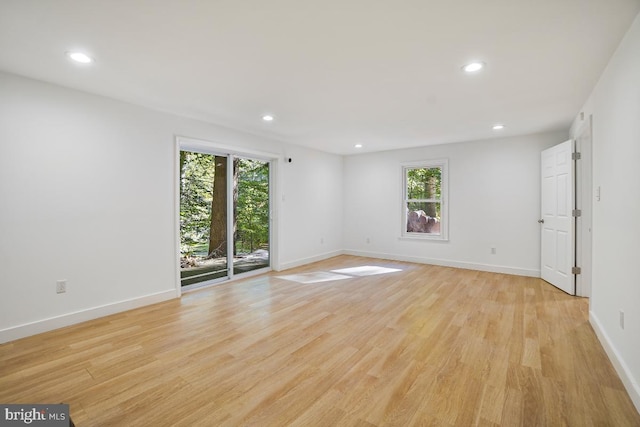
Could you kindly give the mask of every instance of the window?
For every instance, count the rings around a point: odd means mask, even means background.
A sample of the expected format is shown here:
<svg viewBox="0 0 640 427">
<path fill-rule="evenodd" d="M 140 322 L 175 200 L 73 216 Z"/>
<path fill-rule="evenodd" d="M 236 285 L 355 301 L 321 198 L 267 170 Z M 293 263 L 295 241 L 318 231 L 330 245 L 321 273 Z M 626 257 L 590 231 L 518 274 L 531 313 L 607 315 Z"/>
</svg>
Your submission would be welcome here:
<svg viewBox="0 0 640 427">
<path fill-rule="evenodd" d="M 403 204 L 402 208 L 403 214 L 402 237 L 447 240 L 448 235 L 447 172 L 449 162 L 445 159 L 403 164 Z"/>
</svg>

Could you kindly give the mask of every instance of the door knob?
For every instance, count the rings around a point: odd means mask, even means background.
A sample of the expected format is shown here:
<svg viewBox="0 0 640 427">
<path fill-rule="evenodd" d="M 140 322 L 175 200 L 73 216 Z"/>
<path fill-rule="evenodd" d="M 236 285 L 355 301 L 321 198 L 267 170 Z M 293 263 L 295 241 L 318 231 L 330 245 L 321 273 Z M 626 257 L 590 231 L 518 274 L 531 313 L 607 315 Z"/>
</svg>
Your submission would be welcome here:
<svg viewBox="0 0 640 427">
<path fill-rule="evenodd" d="M 539 223 L 543 224 L 544 223 L 544 219 L 539 219 L 538 222 Z"/>
</svg>

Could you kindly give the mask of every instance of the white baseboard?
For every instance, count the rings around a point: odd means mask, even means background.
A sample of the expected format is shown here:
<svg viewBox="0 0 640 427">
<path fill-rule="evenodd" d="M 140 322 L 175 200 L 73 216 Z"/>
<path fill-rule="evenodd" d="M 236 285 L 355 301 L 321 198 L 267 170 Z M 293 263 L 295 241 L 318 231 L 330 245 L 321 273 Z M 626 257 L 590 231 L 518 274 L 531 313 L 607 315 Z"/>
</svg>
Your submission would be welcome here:
<svg viewBox="0 0 640 427">
<path fill-rule="evenodd" d="M 86 321 L 160 302 L 179 297 L 175 289 L 171 289 L 153 294 L 91 308 L 49 318 L 0 330 L 0 344 L 45 332 L 80 323 Z"/>
<path fill-rule="evenodd" d="M 328 259 L 337 256 L 344 254 L 345 252 L 341 250 L 332 251 L 306 258 L 291 261 L 279 264 L 278 269 L 274 268 L 275 271 L 281 271 L 316 262 Z"/>
<path fill-rule="evenodd" d="M 463 262 L 451 260 L 439 259 L 416 257 L 392 254 L 385 253 L 371 252 L 352 250 L 344 250 L 344 254 L 367 257 L 416 263 L 442 266 L 482 271 L 515 275 L 540 278 L 540 270 L 519 268 L 477 263 Z"/>
<path fill-rule="evenodd" d="M 599 320 L 593 311 L 589 310 L 589 320 L 597 336 L 620 378 L 636 408 L 640 413 L 640 386 L 638 382 L 633 376 L 629 368 L 613 344 Z"/>
</svg>

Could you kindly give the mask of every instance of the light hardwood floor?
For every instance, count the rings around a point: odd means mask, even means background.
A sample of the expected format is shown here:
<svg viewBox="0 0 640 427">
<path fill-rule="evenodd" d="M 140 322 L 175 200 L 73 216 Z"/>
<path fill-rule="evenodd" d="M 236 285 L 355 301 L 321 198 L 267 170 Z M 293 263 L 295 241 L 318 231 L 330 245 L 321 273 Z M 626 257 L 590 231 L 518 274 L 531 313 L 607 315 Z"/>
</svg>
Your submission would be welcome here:
<svg viewBox="0 0 640 427">
<path fill-rule="evenodd" d="M 445 426 L 499 425 L 510 426 L 640 426 L 640 418 L 587 321 L 588 300 L 568 296 L 539 279 L 343 256 L 282 273 L 273 273 L 185 294 L 182 298 L 0 345 L 0 403 L 68 403 L 77 426 L 344 426 L 422 425 Z M 401 268 L 400 272 L 303 285 L 276 277 L 282 275 L 365 265 Z"/>
</svg>

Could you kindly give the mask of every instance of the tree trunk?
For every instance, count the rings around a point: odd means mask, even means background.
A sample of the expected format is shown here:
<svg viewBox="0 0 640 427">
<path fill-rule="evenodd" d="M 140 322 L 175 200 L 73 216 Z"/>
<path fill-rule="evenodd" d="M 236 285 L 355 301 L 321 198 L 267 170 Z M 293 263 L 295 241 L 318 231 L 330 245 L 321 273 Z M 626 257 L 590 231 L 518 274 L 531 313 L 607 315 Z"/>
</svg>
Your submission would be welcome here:
<svg viewBox="0 0 640 427">
<path fill-rule="evenodd" d="M 214 175 L 210 233 L 209 244 L 209 257 L 225 257 L 227 253 L 227 168 L 228 158 L 224 156 L 215 156 L 214 162 L 215 171 Z M 238 177 L 239 159 L 235 158 L 233 162 L 233 172 L 232 176 L 233 182 L 233 225 L 232 229 L 233 247 L 233 253 L 236 254 L 237 215 L 238 187 Z"/>
<path fill-rule="evenodd" d="M 180 187 L 180 191 L 182 195 L 183 189 L 183 184 L 184 186 L 183 180 L 184 172 L 184 168 L 186 161 L 186 154 L 188 154 L 184 151 L 180 151 L 179 160 L 179 167 Z"/>
<path fill-rule="evenodd" d="M 425 188 L 427 196 L 427 198 L 432 199 L 436 197 L 437 177 L 429 176 L 425 184 Z M 428 203 L 425 208 L 425 212 L 427 216 L 435 218 L 437 214 L 436 211 L 436 203 Z"/>
<path fill-rule="evenodd" d="M 227 158 L 222 156 L 215 156 L 214 161 L 213 195 L 211 209 L 211 223 L 210 227 L 208 255 L 210 258 L 225 257 L 227 254 L 227 241 L 226 237 L 227 227 Z"/>
</svg>

